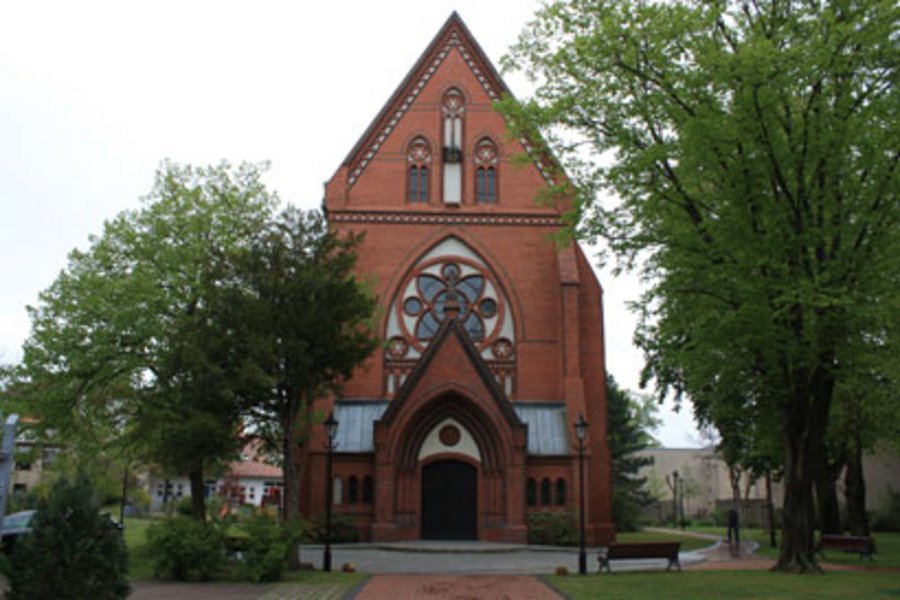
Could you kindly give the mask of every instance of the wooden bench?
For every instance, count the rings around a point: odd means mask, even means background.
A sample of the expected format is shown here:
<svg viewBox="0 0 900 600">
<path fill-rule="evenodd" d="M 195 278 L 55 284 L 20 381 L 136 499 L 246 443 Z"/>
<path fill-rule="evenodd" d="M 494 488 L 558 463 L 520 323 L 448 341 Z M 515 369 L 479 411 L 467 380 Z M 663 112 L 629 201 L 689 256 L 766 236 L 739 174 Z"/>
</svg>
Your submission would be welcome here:
<svg viewBox="0 0 900 600">
<path fill-rule="evenodd" d="M 680 572 L 679 551 L 682 542 L 613 542 L 597 554 L 601 573 L 605 570 L 611 574 L 610 561 L 618 559 L 668 559 L 667 571 L 676 566 Z"/>
<path fill-rule="evenodd" d="M 872 561 L 875 550 L 875 545 L 873 537 L 863 536 L 851 536 L 831 534 L 822 534 L 815 551 L 824 557 L 824 550 L 840 550 L 848 553 L 853 552 L 858 553 L 860 558 L 867 557 Z"/>
</svg>

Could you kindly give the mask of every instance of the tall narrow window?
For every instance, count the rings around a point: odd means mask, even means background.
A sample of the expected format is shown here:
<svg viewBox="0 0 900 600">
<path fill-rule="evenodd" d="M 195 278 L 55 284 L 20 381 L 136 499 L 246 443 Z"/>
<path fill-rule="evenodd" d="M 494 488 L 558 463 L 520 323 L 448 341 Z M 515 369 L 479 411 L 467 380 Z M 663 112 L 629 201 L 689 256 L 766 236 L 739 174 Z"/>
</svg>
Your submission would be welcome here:
<svg viewBox="0 0 900 600">
<path fill-rule="evenodd" d="M 552 486 L 551 482 L 548 478 L 544 478 L 541 482 L 541 504 L 545 506 L 550 506 L 552 503 Z"/>
<path fill-rule="evenodd" d="M 417 136 L 410 144 L 407 151 L 408 171 L 408 201 L 414 203 L 427 203 L 429 196 L 429 178 L 431 159 L 431 149 L 426 139 Z"/>
<path fill-rule="evenodd" d="M 354 504 L 358 503 L 359 499 L 359 487 L 358 478 L 354 475 L 348 479 L 347 502 L 350 504 Z"/>
<path fill-rule="evenodd" d="M 555 498 L 557 506 L 565 506 L 566 502 L 566 483 L 564 479 L 558 478 L 555 485 L 556 489 L 556 498 Z"/>
<path fill-rule="evenodd" d="M 363 480 L 362 499 L 363 504 L 372 504 L 374 501 L 374 482 L 372 476 L 365 476 Z"/>
<path fill-rule="evenodd" d="M 335 477 L 333 480 L 332 500 L 334 505 L 339 505 L 343 502 L 342 498 L 343 494 L 343 481 L 341 477 Z"/>
<path fill-rule="evenodd" d="M 497 180 L 498 154 L 496 146 L 492 140 L 486 138 L 479 141 L 476 146 L 474 159 L 475 165 L 476 203 L 497 203 Z"/>
<path fill-rule="evenodd" d="M 535 479 L 529 477 L 526 482 L 526 502 L 527 506 L 532 507 L 536 505 L 537 499 L 537 487 Z"/>
<path fill-rule="evenodd" d="M 443 196 L 445 204 L 459 204 L 462 199 L 462 145 L 464 98 L 459 89 L 452 88 L 444 94 L 442 101 L 443 137 Z"/>
</svg>

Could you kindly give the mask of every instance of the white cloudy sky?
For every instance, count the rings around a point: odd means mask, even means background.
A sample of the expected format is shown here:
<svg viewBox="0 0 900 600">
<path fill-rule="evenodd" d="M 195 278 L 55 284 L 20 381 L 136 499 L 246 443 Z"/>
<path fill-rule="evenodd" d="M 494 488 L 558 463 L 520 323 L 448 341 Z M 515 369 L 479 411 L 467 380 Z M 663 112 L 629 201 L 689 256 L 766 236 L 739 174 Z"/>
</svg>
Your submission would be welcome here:
<svg viewBox="0 0 900 600">
<path fill-rule="evenodd" d="M 93 0 L 50 2 L 31 0 L 0 2 L 0 364 L 17 361 L 29 326 L 25 309 L 64 267 L 69 250 L 87 245 L 87 236 L 101 231 L 103 221 L 132 206 L 149 191 L 155 169 L 163 158 L 198 164 L 271 160 L 267 182 L 285 201 L 313 209 L 321 204 L 323 185 L 452 11 L 458 11 L 495 65 L 537 8 L 534 0 L 479 1 L 475 0 L 293 2 L 260 0 L 255 2 L 172 0 L 98 2 Z M 642 357 L 630 343 L 635 320 L 623 306 L 639 293 L 634 281 L 600 274 L 605 289 L 608 367 L 623 386 L 636 390 Z M 689 413 L 661 411 L 665 424 L 657 435 L 666 446 L 697 445 Z M 521 78 L 509 77 L 507 83 L 522 98 L 529 92 Z"/>
</svg>

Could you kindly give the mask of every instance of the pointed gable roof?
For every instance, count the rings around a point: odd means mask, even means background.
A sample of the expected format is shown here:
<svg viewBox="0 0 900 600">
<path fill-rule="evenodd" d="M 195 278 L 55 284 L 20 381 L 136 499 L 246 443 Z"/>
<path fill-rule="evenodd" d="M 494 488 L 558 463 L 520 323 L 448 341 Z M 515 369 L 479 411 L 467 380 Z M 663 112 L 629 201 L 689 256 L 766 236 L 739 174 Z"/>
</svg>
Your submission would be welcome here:
<svg viewBox="0 0 900 600">
<path fill-rule="evenodd" d="M 390 423 L 402 409 L 407 400 L 420 381 L 442 347 L 449 343 L 458 342 L 482 383 L 510 425 L 517 426 L 525 425 L 515 412 L 512 405 L 493 377 L 489 368 L 457 318 L 449 318 L 444 321 L 414 368 L 382 416 L 381 422 Z"/>
<path fill-rule="evenodd" d="M 497 100 L 504 96 L 513 96 L 489 59 L 455 10 L 447 20 L 347 156 L 341 165 L 348 170 L 348 186 L 352 187 L 372 160 L 382 145 L 450 52 L 456 49 L 465 61 L 489 98 Z M 529 140 L 522 138 L 519 141 L 531 157 L 536 167 L 550 185 L 554 184 L 549 158 L 540 156 Z"/>
</svg>

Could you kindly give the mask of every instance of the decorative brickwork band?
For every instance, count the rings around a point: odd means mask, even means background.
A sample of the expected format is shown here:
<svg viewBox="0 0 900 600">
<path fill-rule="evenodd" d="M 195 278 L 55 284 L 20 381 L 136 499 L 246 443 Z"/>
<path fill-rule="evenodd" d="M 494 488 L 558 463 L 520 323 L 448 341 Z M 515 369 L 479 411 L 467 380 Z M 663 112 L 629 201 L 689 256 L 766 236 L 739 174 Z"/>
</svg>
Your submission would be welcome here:
<svg viewBox="0 0 900 600">
<path fill-rule="evenodd" d="M 327 214 L 330 222 L 356 223 L 409 224 L 442 224 L 528 226 L 561 227 L 563 223 L 558 215 L 546 215 L 504 214 L 500 215 L 473 213 L 456 213 L 452 214 L 424 212 L 362 211 L 337 211 L 333 210 Z"/>
</svg>

